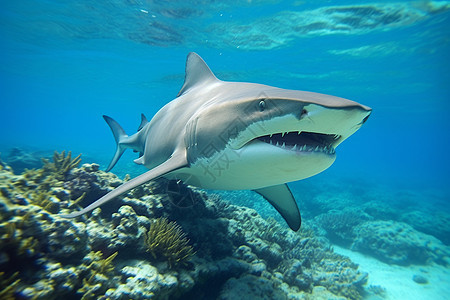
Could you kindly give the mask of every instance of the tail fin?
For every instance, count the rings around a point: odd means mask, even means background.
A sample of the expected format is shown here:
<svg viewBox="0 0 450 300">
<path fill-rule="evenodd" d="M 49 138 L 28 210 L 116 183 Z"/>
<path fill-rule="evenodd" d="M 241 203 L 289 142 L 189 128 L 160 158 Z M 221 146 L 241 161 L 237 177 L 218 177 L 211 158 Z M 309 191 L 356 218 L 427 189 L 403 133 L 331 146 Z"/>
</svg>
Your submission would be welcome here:
<svg viewBox="0 0 450 300">
<path fill-rule="evenodd" d="M 110 171 L 115 165 L 122 155 L 126 149 L 126 147 L 121 144 L 128 136 L 125 132 L 123 128 L 113 119 L 112 118 L 105 115 L 103 115 L 103 117 L 109 126 L 110 127 L 115 139 L 117 146 L 115 154 L 106 170 L 106 172 Z"/>
</svg>

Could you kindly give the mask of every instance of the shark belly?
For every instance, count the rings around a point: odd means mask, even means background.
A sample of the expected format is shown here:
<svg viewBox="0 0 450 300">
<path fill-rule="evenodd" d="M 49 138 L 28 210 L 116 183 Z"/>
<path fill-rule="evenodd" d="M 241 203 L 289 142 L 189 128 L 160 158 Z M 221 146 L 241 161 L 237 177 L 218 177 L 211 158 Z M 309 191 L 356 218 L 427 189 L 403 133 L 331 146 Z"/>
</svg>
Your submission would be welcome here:
<svg viewBox="0 0 450 300">
<path fill-rule="evenodd" d="M 248 189 L 252 190 L 299 180 L 307 178 L 323 171 L 332 165 L 335 159 L 335 155 L 329 155 L 324 153 L 287 151 L 287 150 L 275 147 L 268 147 L 256 143 L 238 151 L 228 148 L 219 152 L 208 158 L 202 158 L 197 160 L 187 168 L 177 170 L 166 177 L 183 180 L 187 184 L 207 189 L 238 190 Z"/>
</svg>

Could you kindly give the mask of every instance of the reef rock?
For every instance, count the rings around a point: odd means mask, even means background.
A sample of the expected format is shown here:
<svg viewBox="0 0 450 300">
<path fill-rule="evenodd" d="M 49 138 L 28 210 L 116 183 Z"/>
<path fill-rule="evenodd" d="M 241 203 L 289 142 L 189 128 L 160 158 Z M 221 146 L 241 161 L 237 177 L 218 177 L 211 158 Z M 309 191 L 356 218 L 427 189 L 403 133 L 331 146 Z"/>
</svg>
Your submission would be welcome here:
<svg viewBox="0 0 450 300">
<path fill-rule="evenodd" d="M 401 216 L 400 221 L 402 221 L 409 224 L 417 230 L 436 237 L 442 241 L 445 244 L 449 246 L 450 244 L 450 215 L 443 210 L 437 212 L 431 211 L 422 211 L 416 210 L 406 213 Z"/>
<path fill-rule="evenodd" d="M 326 235 L 333 243 L 340 244 L 347 246 L 351 244 L 353 240 L 354 236 L 353 228 L 358 225 L 372 218 L 363 212 L 353 209 L 346 209 L 344 210 L 333 210 L 326 213 L 320 215 L 315 218 L 316 224 L 326 231 Z"/>
<path fill-rule="evenodd" d="M 16 176 L 7 165 L 0 165 L 0 268 L 8 271 L 0 274 L 0 284 L 9 284 L 8 296 L 24 299 L 56 299 L 63 298 L 108 299 L 153 298 L 157 299 L 214 298 L 229 299 L 239 297 L 278 299 L 305 299 L 314 292 L 338 298 L 359 299 L 363 293 L 367 275 L 348 259 L 334 252 L 326 239 L 318 237 L 307 223 L 299 232 L 294 232 L 272 219 L 263 219 L 255 210 L 231 204 L 220 197 L 179 183 L 165 180 L 152 181 L 127 193 L 87 214 L 74 219 L 63 219 L 58 214 L 76 210 L 90 203 L 124 182 L 113 174 L 100 171 L 97 164 L 85 164 L 78 168 L 79 159 L 55 153 L 53 163 L 47 161 L 42 169 L 28 171 Z M 176 221 L 181 236 L 193 250 L 183 263 L 171 264 L 166 256 L 155 256 L 149 251 L 148 231 L 158 218 Z M 172 252 L 170 240 L 163 251 Z"/>
<path fill-rule="evenodd" d="M 409 225 L 405 223 L 392 221 L 368 221 L 357 226 L 354 230 L 355 240 L 352 245 L 352 249 L 366 253 L 388 263 L 392 263 L 401 265 L 418 264 L 425 264 L 430 262 L 434 262 L 445 265 L 449 265 L 449 248 L 444 245 L 437 238 L 417 231 Z"/>
<path fill-rule="evenodd" d="M 288 299 L 286 294 L 282 290 L 278 288 L 274 282 L 266 278 L 252 275 L 246 275 L 239 278 L 232 278 L 227 281 L 224 285 L 221 291 L 220 295 L 218 299 L 223 300 L 246 299 L 277 300 L 283 300 Z"/>
<path fill-rule="evenodd" d="M 108 289 L 104 295 L 109 299 L 143 299 L 164 298 L 165 295 L 171 294 L 170 291 L 178 286 L 178 281 L 176 277 L 169 274 L 165 275 L 159 273 L 157 268 L 148 263 L 141 261 L 132 261 L 122 268 L 120 272 L 126 279 L 125 283 L 121 283 L 117 287 Z"/>
</svg>

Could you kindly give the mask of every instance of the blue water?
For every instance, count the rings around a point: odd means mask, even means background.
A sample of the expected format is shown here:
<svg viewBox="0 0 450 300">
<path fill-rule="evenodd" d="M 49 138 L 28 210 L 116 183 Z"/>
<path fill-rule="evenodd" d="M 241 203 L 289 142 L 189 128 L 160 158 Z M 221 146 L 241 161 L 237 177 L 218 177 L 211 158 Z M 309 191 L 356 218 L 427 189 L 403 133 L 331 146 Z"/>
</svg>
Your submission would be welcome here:
<svg viewBox="0 0 450 300">
<path fill-rule="evenodd" d="M 383 201 L 399 208 L 396 220 L 406 221 L 400 216 L 409 208 L 429 214 L 450 214 L 449 155 L 450 137 L 450 1 L 380 1 L 374 2 L 354 1 L 255 1 L 237 0 L 221 2 L 211 1 L 37 1 L 1 1 L 0 8 L 0 149 L 3 158 L 13 146 L 35 150 L 70 150 L 106 168 L 115 150 L 115 142 L 101 115 L 105 114 L 114 118 L 130 133 L 134 133 L 139 125 L 141 112 L 149 118 L 176 96 L 183 83 L 186 55 L 193 50 L 201 55 L 219 79 L 262 83 L 283 88 L 318 92 L 348 98 L 373 108 L 373 113 L 364 126 L 337 149 L 337 159 L 333 166 L 315 177 L 290 184 L 300 204 L 325 190 L 349 191 L 361 201 L 374 194 L 381 196 Z M 129 163 L 137 156 L 129 151 L 112 171 L 136 175 L 146 170 Z M 249 201 L 262 215 L 274 213 Z M 316 214 L 307 211 L 306 217 L 312 219 Z"/>
<path fill-rule="evenodd" d="M 108 2 L 98 1 L 22 1 L 1 3 L 1 43 L 0 74 L 2 149 L 14 146 L 30 146 L 49 149 L 68 149 L 88 155 L 104 157 L 103 166 L 114 151 L 114 142 L 100 115 L 107 114 L 119 121 L 128 132 L 135 132 L 141 111 L 150 117 L 163 105 L 174 98 L 183 82 L 185 56 L 190 51 L 198 52 L 220 79 L 263 83 L 284 88 L 314 91 L 348 98 L 372 107 L 374 111 L 368 124 L 338 148 L 338 160 L 323 176 L 353 176 L 412 186 L 430 186 L 446 189 L 450 161 L 448 153 L 449 109 L 449 11 L 445 1 L 434 4 L 399 2 L 394 6 L 387 1 L 379 1 L 378 7 L 383 11 L 352 11 L 340 18 L 323 10 L 334 6 L 327 1 L 294 2 L 288 1 L 261 1 L 255 2 L 237 1 L 221 4 L 205 1 L 192 5 L 180 1 L 159 4 L 119 1 Z M 340 1 L 339 5 L 365 4 L 364 2 Z M 325 23 L 325 29 L 315 30 L 310 25 Z M 393 7 L 399 11 L 383 17 L 376 16 L 389 13 Z M 301 14 L 295 18 L 287 13 Z"/>
</svg>

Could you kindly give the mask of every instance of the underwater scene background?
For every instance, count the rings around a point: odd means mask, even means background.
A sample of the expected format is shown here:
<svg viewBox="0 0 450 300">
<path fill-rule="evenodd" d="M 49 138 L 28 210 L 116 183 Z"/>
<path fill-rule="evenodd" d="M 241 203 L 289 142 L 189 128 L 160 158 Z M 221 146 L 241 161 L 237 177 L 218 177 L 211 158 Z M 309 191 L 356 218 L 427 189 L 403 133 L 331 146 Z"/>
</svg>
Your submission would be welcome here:
<svg viewBox="0 0 450 300">
<path fill-rule="evenodd" d="M 450 299 L 450 194 L 449 181 L 450 39 L 450 1 L 304 1 L 250 0 L 212 1 L 22 1 L 3 1 L 0 5 L 0 159 L 0 299 L 209 299 Z M 192 51 L 199 52 L 219 79 L 260 83 L 283 88 L 324 93 L 351 99 L 374 109 L 365 125 L 337 149 L 337 161 L 327 170 L 311 178 L 289 184 L 302 212 L 303 224 L 298 233 L 292 232 L 274 209 L 263 198 L 249 191 L 206 191 L 160 179 L 139 187 L 85 216 L 68 220 L 57 215 L 84 207 L 130 178 L 147 171 L 132 162 L 137 156 L 129 150 L 110 173 L 104 172 L 115 150 L 114 140 L 101 115 L 113 116 L 130 134 L 138 128 L 141 112 L 149 118 L 175 97 L 183 83 L 186 54 Z"/>
</svg>

